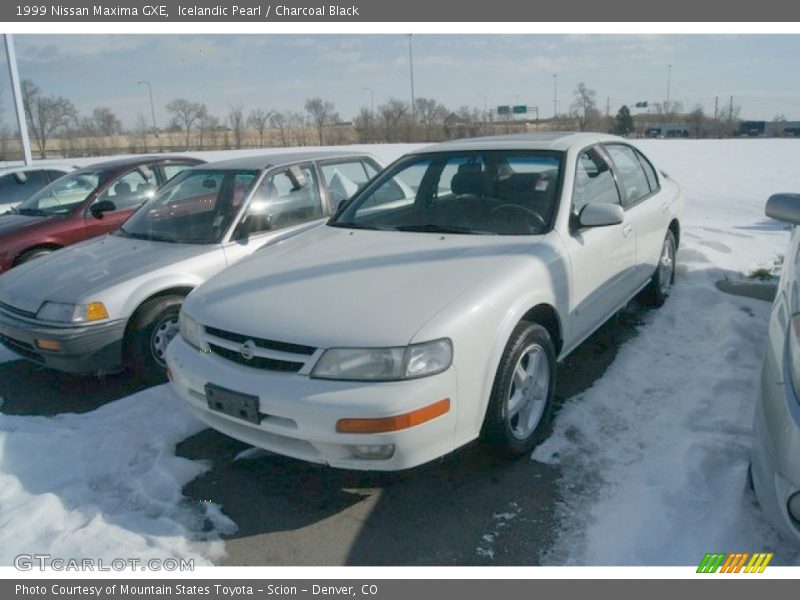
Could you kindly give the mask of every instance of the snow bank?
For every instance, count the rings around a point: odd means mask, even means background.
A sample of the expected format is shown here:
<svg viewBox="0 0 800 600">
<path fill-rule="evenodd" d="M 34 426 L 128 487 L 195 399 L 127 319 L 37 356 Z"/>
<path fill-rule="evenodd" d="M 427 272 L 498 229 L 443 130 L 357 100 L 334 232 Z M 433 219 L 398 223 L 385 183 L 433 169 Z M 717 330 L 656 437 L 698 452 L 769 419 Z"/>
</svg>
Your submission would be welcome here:
<svg viewBox="0 0 800 600">
<path fill-rule="evenodd" d="M 194 558 L 197 564 L 207 564 L 221 557 L 225 551 L 217 533 L 234 530 L 235 526 L 211 505 L 189 503 L 181 494 L 182 486 L 206 470 L 204 463 L 175 457 L 175 444 L 204 428 L 173 395 L 167 385 L 146 390 L 86 414 L 63 414 L 53 417 L 12 416 L 0 414 L 0 565 L 10 565 L 15 555 L 49 552 L 53 557 L 68 558 L 92 557 L 110 561 L 116 558 Z"/>
<path fill-rule="evenodd" d="M 800 142 L 781 140 L 730 140 L 726 141 L 648 141 L 637 144 L 683 186 L 686 202 L 676 287 L 663 308 L 645 313 L 638 335 L 623 346 L 607 372 L 589 389 L 568 401 L 556 417 L 553 436 L 533 453 L 534 460 L 560 463 L 563 473 L 560 535 L 543 562 L 553 564 L 620 565 L 697 565 L 706 552 L 775 551 L 774 564 L 800 564 L 800 550 L 780 540 L 763 518 L 746 483 L 752 420 L 769 304 L 720 293 L 713 282 L 724 277 L 737 277 L 771 262 L 785 251 L 789 236 L 784 226 L 763 217 L 764 202 L 772 192 L 800 190 L 796 158 L 800 153 Z"/>
</svg>

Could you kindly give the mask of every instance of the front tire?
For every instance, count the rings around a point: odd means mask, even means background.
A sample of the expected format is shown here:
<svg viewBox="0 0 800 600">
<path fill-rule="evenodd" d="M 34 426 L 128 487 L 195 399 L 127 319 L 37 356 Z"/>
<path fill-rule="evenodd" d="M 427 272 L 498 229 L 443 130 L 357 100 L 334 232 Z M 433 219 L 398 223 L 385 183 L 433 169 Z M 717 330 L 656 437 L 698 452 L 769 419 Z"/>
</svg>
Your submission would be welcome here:
<svg viewBox="0 0 800 600">
<path fill-rule="evenodd" d="M 177 295 L 171 295 L 152 299 L 144 303 L 137 311 L 126 335 L 125 344 L 129 368 L 146 382 L 156 384 L 166 382 L 166 369 L 165 354 L 167 346 L 178 331 L 178 313 L 185 297 Z"/>
<path fill-rule="evenodd" d="M 646 290 L 645 297 L 650 305 L 656 306 L 660 306 L 664 304 L 670 293 L 674 282 L 675 272 L 675 263 L 676 243 L 674 235 L 671 231 L 667 231 L 659 259 L 658 265 Z"/>
<path fill-rule="evenodd" d="M 520 456 L 528 453 L 546 437 L 554 395 L 556 376 L 556 357 L 554 344 L 548 331 L 539 324 L 523 321 L 513 331 L 502 356 L 495 378 L 484 424 L 483 436 L 503 454 L 510 456 Z"/>
<path fill-rule="evenodd" d="M 14 263 L 14 267 L 38 258 L 48 255 L 55 251 L 55 249 L 49 248 L 36 248 L 24 252 L 18 256 Z"/>
</svg>

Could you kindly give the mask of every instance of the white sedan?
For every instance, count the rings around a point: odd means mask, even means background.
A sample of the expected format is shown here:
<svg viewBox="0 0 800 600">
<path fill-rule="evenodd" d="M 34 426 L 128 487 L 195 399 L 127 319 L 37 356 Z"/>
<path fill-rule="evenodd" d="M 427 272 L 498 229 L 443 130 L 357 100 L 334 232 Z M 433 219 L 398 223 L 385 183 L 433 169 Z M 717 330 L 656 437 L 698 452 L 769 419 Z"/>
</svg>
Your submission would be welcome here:
<svg viewBox="0 0 800 600">
<path fill-rule="evenodd" d="M 679 186 L 625 140 L 607 135 L 554 133 L 463 140 L 425 147 L 398 160 L 346 203 L 326 225 L 272 245 L 205 283 L 189 295 L 180 314 L 180 333 L 166 351 L 171 383 L 192 410 L 211 427 L 258 447 L 305 460 L 353 469 L 398 470 L 428 462 L 483 435 L 509 455 L 528 453 L 545 432 L 555 388 L 556 364 L 642 289 L 656 305 L 665 301 L 673 282 L 682 204 Z"/>
</svg>

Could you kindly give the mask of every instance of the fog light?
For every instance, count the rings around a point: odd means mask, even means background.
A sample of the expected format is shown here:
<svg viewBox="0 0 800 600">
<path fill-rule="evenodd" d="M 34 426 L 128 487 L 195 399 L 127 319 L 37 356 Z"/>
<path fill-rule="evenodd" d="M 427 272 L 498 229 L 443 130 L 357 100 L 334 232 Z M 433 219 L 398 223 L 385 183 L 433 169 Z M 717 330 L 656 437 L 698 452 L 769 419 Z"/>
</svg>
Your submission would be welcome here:
<svg viewBox="0 0 800 600">
<path fill-rule="evenodd" d="M 61 346 L 59 342 L 53 340 L 39 339 L 35 340 L 37 347 L 44 350 L 55 351 L 61 351 Z"/>
<path fill-rule="evenodd" d="M 788 510 L 791 517 L 800 525 L 800 492 L 797 492 L 790 497 L 788 503 Z"/>
<path fill-rule="evenodd" d="M 366 460 L 385 460 L 390 458 L 394 455 L 395 449 L 395 444 L 385 444 L 383 445 L 360 445 L 350 446 L 351 451 L 356 458 Z"/>
</svg>

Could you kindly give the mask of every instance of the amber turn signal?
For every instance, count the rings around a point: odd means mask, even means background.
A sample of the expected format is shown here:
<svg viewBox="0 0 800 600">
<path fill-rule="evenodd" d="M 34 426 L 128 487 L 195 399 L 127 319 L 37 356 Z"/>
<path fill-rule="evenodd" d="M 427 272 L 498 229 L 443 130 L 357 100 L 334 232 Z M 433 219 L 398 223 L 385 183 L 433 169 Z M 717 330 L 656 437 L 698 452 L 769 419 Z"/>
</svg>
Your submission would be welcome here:
<svg viewBox="0 0 800 600">
<path fill-rule="evenodd" d="M 408 413 L 385 418 L 374 418 L 365 419 L 359 418 L 341 419 L 337 422 L 336 431 L 340 433 L 361 433 L 366 434 L 390 432 L 406 429 L 419 425 L 449 412 L 450 406 L 450 398 L 445 398 L 435 403 Z"/>
</svg>

